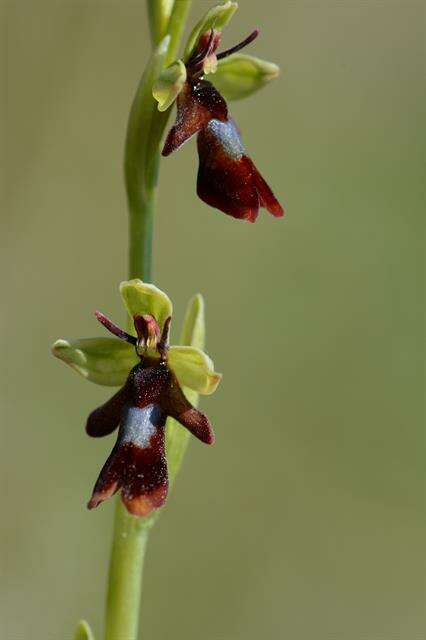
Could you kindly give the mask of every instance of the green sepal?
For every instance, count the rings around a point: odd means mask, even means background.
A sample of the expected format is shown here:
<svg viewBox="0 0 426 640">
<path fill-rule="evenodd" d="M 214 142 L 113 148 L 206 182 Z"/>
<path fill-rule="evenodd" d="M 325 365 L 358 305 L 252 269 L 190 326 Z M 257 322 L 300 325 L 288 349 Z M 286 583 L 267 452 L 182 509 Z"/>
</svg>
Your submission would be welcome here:
<svg viewBox="0 0 426 640">
<path fill-rule="evenodd" d="M 168 353 L 168 363 L 170 367 L 176 375 L 181 386 L 187 387 L 200 394 L 209 395 L 215 391 L 220 381 L 222 376 L 214 371 L 213 361 L 202 350 L 192 346 L 171 346 Z"/>
<path fill-rule="evenodd" d="M 272 80 L 278 76 L 280 71 L 279 67 L 275 64 L 250 55 L 237 53 L 218 61 L 216 73 L 212 76 L 211 81 L 226 100 L 238 100 L 249 96 L 262 88 Z"/>
<path fill-rule="evenodd" d="M 190 300 L 187 306 L 180 338 L 180 345 L 184 345 L 193 346 L 200 349 L 203 349 L 205 344 L 205 309 L 204 300 L 201 294 L 195 294 Z"/>
<path fill-rule="evenodd" d="M 154 285 L 145 283 L 138 279 L 125 281 L 120 284 L 120 292 L 125 305 L 131 318 L 138 315 L 148 314 L 153 316 L 156 320 L 161 330 L 166 319 L 172 315 L 173 309 L 172 304 L 168 296 L 161 290 Z"/>
<path fill-rule="evenodd" d="M 77 626 L 74 636 L 74 640 L 95 640 L 95 637 L 88 623 L 84 620 L 80 620 Z"/>
<path fill-rule="evenodd" d="M 86 338 L 70 341 L 62 339 L 57 340 L 52 347 L 52 354 L 67 364 L 81 376 L 97 384 L 105 386 L 122 386 L 125 382 L 131 369 L 138 361 L 135 350 L 130 344 L 115 338 L 102 337 L 98 338 Z"/>
<path fill-rule="evenodd" d="M 221 31 L 228 23 L 237 9 L 239 4 L 231 0 L 227 0 L 216 5 L 207 11 L 201 20 L 196 25 L 189 36 L 185 50 L 184 57 L 184 61 L 187 62 L 191 56 L 197 44 L 200 37 L 206 32 L 213 28 L 217 31 Z"/>
<path fill-rule="evenodd" d="M 162 72 L 153 87 L 152 92 L 153 96 L 158 103 L 158 110 L 161 112 L 166 111 L 174 102 L 181 91 L 185 83 L 187 75 L 186 68 L 184 64 L 181 60 L 177 60 Z"/>
<path fill-rule="evenodd" d="M 171 38 L 168 33 L 160 42 L 152 54 L 148 61 L 138 85 L 129 116 L 126 138 L 124 163 L 126 188 L 129 200 L 138 199 L 149 200 L 151 187 L 155 181 L 155 177 L 158 167 L 158 159 L 156 153 L 158 142 L 155 132 L 158 121 L 157 105 L 152 95 L 152 88 L 163 69 L 169 49 Z M 132 207 L 129 212 L 132 216 Z"/>
<path fill-rule="evenodd" d="M 182 346 L 191 346 L 201 349 L 204 347 L 205 339 L 205 319 L 204 302 L 201 295 L 197 293 L 189 302 L 187 308 L 182 330 L 180 342 Z M 180 467 L 188 444 L 190 434 L 185 428 L 172 418 L 168 418 L 166 425 L 166 447 L 169 475 L 169 482 L 171 486 Z M 198 394 L 194 391 L 184 388 L 183 390 L 187 398 L 194 406 L 198 406 Z"/>
</svg>

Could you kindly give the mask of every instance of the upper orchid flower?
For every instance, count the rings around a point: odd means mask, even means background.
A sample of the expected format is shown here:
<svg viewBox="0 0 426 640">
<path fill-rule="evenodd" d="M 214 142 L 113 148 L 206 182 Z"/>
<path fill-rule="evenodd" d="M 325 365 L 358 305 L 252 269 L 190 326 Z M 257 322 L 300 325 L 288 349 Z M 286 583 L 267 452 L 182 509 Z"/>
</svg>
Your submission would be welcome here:
<svg viewBox="0 0 426 640">
<path fill-rule="evenodd" d="M 259 207 L 264 207 L 274 216 L 281 217 L 285 212 L 249 157 L 241 140 L 239 129 L 229 114 L 226 102 L 215 86 L 203 77 L 208 74 L 217 74 L 226 90 L 230 83 L 226 80 L 227 72 L 220 74 L 220 63 L 227 58 L 232 63 L 233 59 L 240 58 L 231 74 L 238 78 L 238 68 L 247 74 L 247 63 L 250 67 L 249 76 L 253 69 L 262 69 L 262 61 L 246 56 L 234 55 L 254 40 L 259 33 L 256 29 L 242 42 L 228 50 L 217 54 L 222 33 L 217 28 L 218 17 L 227 12 L 226 22 L 235 10 L 235 3 L 227 2 L 210 11 L 197 27 L 190 39 L 186 62 L 178 61 L 165 71 L 152 92 L 158 101 L 160 110 L 165 110 L 176 98 L 177 106 L 176 122 L 167 135 L 162 154 L 167 156 L 196 134 L 199 159 L 199 167 L 197 181 L 197 194 L 205 202 L 231 216 L 253 222 L 257 219 Z M 247 95 L 263 85 L 269 70 L 269 79 L 277 75 L 278 68 L 270 63 L 263 63 L 265 70 L 263 77 L 259 73 L 259 81 L 252 83 L 251 89 L 243 88 L 242 93 Z"/>
<path fill-rule="evenodd" d="M 86 430 L 91 437 L 104 436 L 119 428 L 117 441 L 96 482 L 88 507 L 94 508 L 117 491 L 121 490 L 121 500 L 132 515 L 145 516 L 165 503 L 168 489 L 168 475 L 165 451 L 165 426 L 167 417 L 174 418 L 205 444 L 214 443 L 214 435 L 208 418 L 191 404 L 183 393 L 181 385 L 200 393 L 209 394 L 216 389 L 221 376 L 214 372 L 213 364 L 202 350 L 188 346 L 169 346 L 169 334 L 172 306 L 168 296 L 154 286 L 134 280 L 122 283 L 120 290 L 134 325 L 135 336 L 120 329 L 101 313 L 96 311 L 96 318 L 117 337 L 82 341 L 72 344 L 62 340 L 57 341 L 52 349 L 55 354 L 85 376 L 103 384 L 116 384 L 125 377 L 124 385 L 112 398 L 91 413 L 87 421 Z"/>
</svg>

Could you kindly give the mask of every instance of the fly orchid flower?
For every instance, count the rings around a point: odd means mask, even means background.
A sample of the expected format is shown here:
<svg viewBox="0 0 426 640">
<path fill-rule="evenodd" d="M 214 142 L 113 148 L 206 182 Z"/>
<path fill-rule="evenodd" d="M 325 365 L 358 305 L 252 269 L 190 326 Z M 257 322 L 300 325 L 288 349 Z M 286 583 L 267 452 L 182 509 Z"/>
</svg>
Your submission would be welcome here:
<svg viewBox="0 0 426 640">
<path fill-rule="evenodd" d="M 239 69 L 245 77 L 262 68 L 262 61 L 248 56 L 236 56 L 237 52 L 253 41 L 259 34 L 258 30 L 253 31 L 245 40 L 228 50 L 217 53 L 222 33 L 215 27 L 220 14 L 212 14 L 210 9 L 210 14 L 196 28 L 196 34 L 191 36 L 186 62 L 178 61 L 165 70 L 152 91 L 159 104 L 159 110 L 166 110 L 176 98 L 177 108 L 176 122 L 169 131 L 162 152 L 162 156 L 167 156 L 196 134 L 199 162 L 197 181 L 197 193 L 201 200 L 233 217 L 253 222 L 257 219 L 259 208 L 263 207 L 276 217 L 284 216 L 283 209 L 252 161 L 247 155 L 236 123 L 229 115 L 227 103 L 212 82 L 205 79 L 206 74 L 216 74 L 225 88 L 233 85 L 229 81 L 229 72 L 238 79 Z M 259 82 L 246 82 L 242 92 L 246 96 L 265 84 L 268 69 L 270 79 L 278 74 L 278 68 L 270 63 L 263 63 L 265 70 L 263 78 L 259 72 Z M 214 9 L 225 11 L 235 11 L 236 3 L 228 2 Z M 221 65 L 225 72 L 220 74 L 221 64 L 226 58 L 231 65 Z"/>
<path fill-rule="evenodd" d="M 214 392 L 221 378 L 214 370 L 212 361 L 202 350 L 189 346 L 169 346 L 169 333 L 173 306 L 167 295 L 156 287 L 138 280 L 121 283 L 120 291 L 134 326 L 134 333 L 129 333 L 119 328 L 103 314 L 97 311 L 96 318 L 116 337 L 81 340 L 71 343 L 59 339 L 53 347 L 53 353 L 84 376 L 101 384 L 111 385 L 122 384 L 121 389 L 109 400 L 90 414 L 85 429 L 89 436 L 100 437 L 110 434 L 118 427 L 117 441 L 99 476 L 87 507 L 91 510 L 118 491 L 125 506 L 130 513 L 137 516 L 145 516 L 165 503 L 168 490 L 168 473 L 165 449 L 165 427 L 167 418 L 172 417 L 205 444 L 214 443 L 214 434 L 208 418 L 188 401 L 181 387 L 189 388 L 198 393 L 209 394 Z"/>
</svg>

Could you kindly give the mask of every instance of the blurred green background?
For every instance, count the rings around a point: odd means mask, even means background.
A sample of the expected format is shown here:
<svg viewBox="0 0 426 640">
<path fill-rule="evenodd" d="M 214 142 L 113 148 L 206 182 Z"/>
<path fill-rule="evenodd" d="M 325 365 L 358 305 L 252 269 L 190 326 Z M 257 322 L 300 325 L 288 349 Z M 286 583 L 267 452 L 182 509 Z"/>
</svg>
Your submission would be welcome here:
<svg viewBox="0 0 426 640">
<path fill-rule="evenodd" d="M 222 44 L 229 47 L 258 25 L 263 33 L 250 52 L 281 64 L 281 78 L 254 97 L 231 106 L 252 157 L 286 207 L 288 216 L 281 222 L 263 212 L 255 226 L 233 220 L 204 205 L 195 195 L 196 153 L 194 140 L 162 163 L 158 214 L 155 225 L 155 282 L 172 296 L 176 310 L 174 329 L 176 337 L 188 298 L 198 290 L 207 297 L 208 351 L 224 376 L 219 392 L 202 402 L 214 425 L 218 442 L 212 450 L 193 440 L 168 507 L 151 538 L 145 574 L 142 625 L 145 640 L 257 640 L 261 638 L 301 640 L 417 640 L 425 638 L 424 492 L 423 247 L 425 128 L 425 8 L 421 2 L 290 2 L 243 0 Z M 84 381 L 49 355 L 50 344 L 58 337 L 105 335 L 91 314 L 98 307 L 118 321 L 123 314 L 117 287 L 126 276 L 127 221 L 122 175 L 122 148 L 129 105 L 150 47 L 143 0 L 19 2 L 3 3 L 3 126 L 6 142 L 2 176 L 5 188 L 2 239 L 4 325 L 2 331 L 3 486 L 1 615 L 4 640 L 70 640 L 78 617 L 87 617 L 100 639 L 113 503 L 89 513 L 84 505 L 114 438 L 91 442 L 82 430 L 87 413 L 111 393 Z M 211 3 L 194 2 L 192 23 Z"/>
</svg>

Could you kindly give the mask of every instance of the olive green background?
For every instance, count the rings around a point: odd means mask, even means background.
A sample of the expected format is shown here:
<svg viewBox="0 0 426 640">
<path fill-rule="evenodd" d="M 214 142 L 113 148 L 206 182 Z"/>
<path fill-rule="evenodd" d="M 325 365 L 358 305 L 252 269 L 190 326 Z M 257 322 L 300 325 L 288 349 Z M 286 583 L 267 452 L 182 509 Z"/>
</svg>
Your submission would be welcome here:
<svg viewBox="0 0 426 640">
<path fill-rule="evenodd" d="M 195 195 L 196 153 L 194 140 L 162 162 L 158 212 L 155 224 L 155 283 L 169 293 L 175 304 L 174 336 L 178 333 L 187 299 L 198 290 L 206 296 L 209 352 L 225 378 L 216 395 L 202 400 L 218 435 L 212 449 L 193 441 L 169 504 L 151 538 L 144 580 L 142 627 L 144 640 L 419 640 L 425 638 L 424 494 L 423 246 L 425 130 L 425 12 L 423 3 L 382 1 L 311 2 L 243 0 L 222 42 L 229 47 L 258 25 L 263 33 L 249 51 L 281 64 L 282 77 L 254 97 L 231 106 L 252 157 L 286 207 L 288 216 L 281 222 L 263 212 L 255 225 L 236 221 L 204 205 Z M 122 177 L 123 140 L 130 101 L 150 48 L 143 0 L 127 0 L 14 2 L 2 4 L 2 126 L 5 137 L 2 176 L 6 197 L 2 213 L 2 296 L 5 322 L 2 331 L 3 460 L 1 637 L 7 640 L 70 640 L 78 618 L 87 617 L 100 640 L 113 502 L 89 513 L 84 504 L 114 439 L 89 440 L 82 429 L 87 413 L 112 392 L 87 383 L 49 355 L 50 344 L 58 337 L 105 335 L 91 313 L 97 307 L 118 321 L 124 317 L 117 286 L 126 276 L 126 211 Z M 193 23 L 211 3 L 197 1 L 191 14 Z"/>
</svg>

